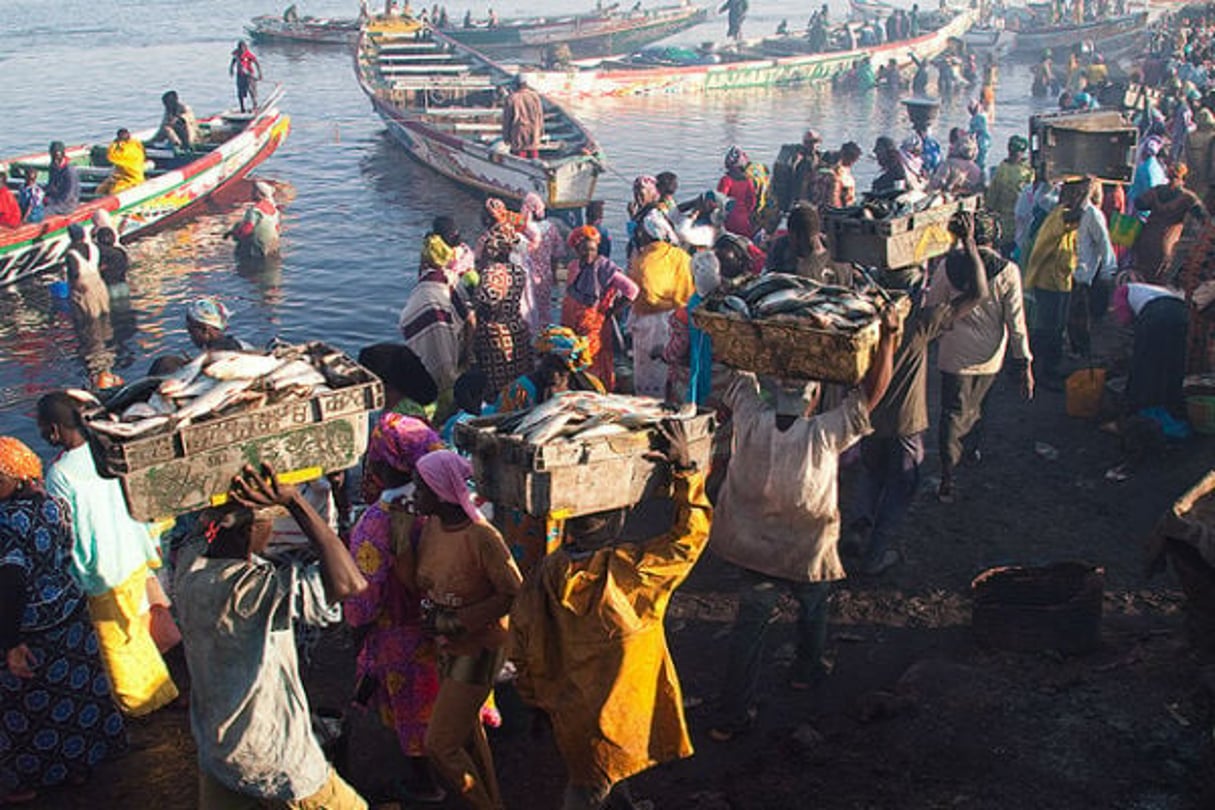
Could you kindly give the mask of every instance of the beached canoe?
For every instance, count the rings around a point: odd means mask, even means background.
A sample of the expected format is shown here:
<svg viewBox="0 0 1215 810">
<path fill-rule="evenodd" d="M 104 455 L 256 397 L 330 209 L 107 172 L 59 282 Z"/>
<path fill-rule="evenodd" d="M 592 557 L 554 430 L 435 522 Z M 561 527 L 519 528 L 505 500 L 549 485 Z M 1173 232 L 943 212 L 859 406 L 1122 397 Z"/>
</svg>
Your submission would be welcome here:
<svg viewBox="0 0 1215 810">
<path fill-rule="evenodd" d="M 1038 56 L 1046 49 L 1058 49 L 1063 53 L 1086 41 L 1093 41 L 1100 52 L 1107 54 L 1123 50 L 1147 33 L 1148 12 L 1138 12 L 1079 24 L 1067 24 L 1051 26 L 1024 24 L 1016 32 L 1015 53 Z"/>
<path fill-rule="evenodd" d="M 954 16 L 940 28 L 915 38 L 870 47 L 810 54 L 795 52 L 805 44 L 802 36 L 771 37 L 746 43 L 737 48 L 712 52 L 702 64 L 657 64 L 642 57 L 581 62 L 569 71 L 524 70 L 528 83 L 542 93 L 565 97 L 620 96 L 660 93 L 694 93 L 748 88 L 798 85 L 829 81 L 849 71 L 858 59 L 870 58 L 875 68 L 895 59 L 901 69 L 910 67 L 912 52 L 920 59 L 930 59 L 948 49 L 951 39 L 960 38 L 976 20 L 978 12 L 967 10 Z"/>
<path fill-rule="evenodd" d="M 515 60 L 541 61 L 548 57 L 550 49 L 563 45 L 568 46 L 572 58 L 587 58 L 627 53 L 697 25 L 707 19 L 708 8 L 687 4 L 622 11 L 614 9 L 559 17 L 512 18 L 494 26 L 475 24 L 470 27 L 454 26 L 441 29 L 443 33 L 492 57 Z"/>
<path fill-rule="evenodd" d="M 545 135 L 538 160 L 511 155 L 502 137 L 502 110 L 505 91 L 515 77 L 481 54 L 429 28 L 399 19 L 374 20 L 363 30 L 356 51 L 356 69 L 360 85 L 387 126 L 389 132 L 413 158 L 457 182 L 491 195 L 517 200 L 534 191 L 553 209 L 581 207 L 592 199 L 596 183 L 605 166 L 603 153 L 587 131 L 559 105 L 544 97 Z"/>
<path fill-rule="evenodd" d="M 68 147 L 67 156 L 76 167 L 81 181 L 82 201 L 74 212 L 64 215 L 48 215 L 44 221 L 12 229 L 0 228 L 0 287 L 60 266 L 69 241 L 66 229 L 72 224 L 89 222 L 98 210 L 107 210 L 123 242 L 169 227 L 203 210 L 208 200 L 238 182 L 276 150 L 290 131 L 290 118 L 277 109 L 282 89 L 274 90 L 256 113 L 224 112 L 198 121 L 203 138 L 193 151 L 179 153 L 169 148 L 146 146 L 148 165 L 145 182 L 112 195 L 97 197 L 96 188 L 112 171 L 105 163 L 106 143 Z M 16 192 L 26 167 L 37 168 L 44 183 L 50 159 L 46 152 L 17 157 L 0 162 L 0 170 L 10 189 Z M 156 135 L 155 128 L 131 134 L 146 143 Z"/>
<path fill-rule="evenodd" d="M 289 21 L 280 16 L 264 15 L 253 18 L 246 30 L 251 40 L 256 43 L 299 43 L 313 45 L 337 45 L 352 46 L 357 39 L 359 31 L 358 21 L 354 19 L 344 19 L 313 17 L 309 16 Z"/>
</svg>

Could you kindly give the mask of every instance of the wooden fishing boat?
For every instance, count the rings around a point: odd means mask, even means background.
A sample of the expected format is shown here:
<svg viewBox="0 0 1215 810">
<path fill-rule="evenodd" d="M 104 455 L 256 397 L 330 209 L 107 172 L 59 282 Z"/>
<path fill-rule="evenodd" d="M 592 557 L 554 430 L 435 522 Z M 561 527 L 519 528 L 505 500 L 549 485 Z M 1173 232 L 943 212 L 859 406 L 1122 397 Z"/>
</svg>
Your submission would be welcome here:
<svg viewBox="0 0 1215 810">
<path fill-rule="evenodd" d="M 1144 11 L 1084 23 L 1047 26 L 1024 24 L 1016 32 L 1015 53 L 1030 55 L 1039 55 L 1047 48 L 1066 50 L 1087 41 L 1093 41 L 1100 51 L 1107 54 L 1123 49 L 1132 44 L 1147 31 L 1148 12 Z"/>
<path fill-rule="evenodd" d="M 97 196 L 96 188 L 112 171 L 105 163 L 106 144 L 85 144 L 67 148 L 67 157 L 76 166 L 81 183 L 81 203 L 71 214 L 47 216 L 42 222 L 26 224 L 14 229 L 0 228 L 0 287 L 60 266 L 68 245 L 67 227 L 75 223 L 88 223 L 99 210 L 107 210 L 123 242 L 167 228 L 201 211 L 209 200 L 242 179 L 276 150 L 290 131 L 290 118 L 277 109 L 282 91 L 277 87 L 255 113 L 224 112 L 198 121 L 202 138 L 192 151 L 180 152 L 151 143 L 155 129 L 132 133 L 132 137 L 145 141 L 148 163 L 145 183 L 105 196 Z M 0 170 L 13 193 L 20 187 L 26 167 L 38 169 L 41 181 L 45 181 L 50 159 L 46 152 L 0 161 Z"/>
<path fill-rule="evenodd" d="M 1009 29 L 989 26 L 971 28 L 962 36 L 962 40 L 968 49 L 992 53 L 997 56 L 1011 52 L 1016 48 L 1017 40 L 1017 33 Z"/>
<path fill-rule="evenodd" d="M 547 58 L 551 49 L 561 45 L 567 46 L 573 58 L 587 58 L 627 53 L 697 25 L 707 19 L 708 8 L 687 4 L 621 11 L 614 8 L 585 14 L 556 17 L 513 18 L 494 26 L 475 24 L 470 27 L 454 26 L 441 29 L 444 34 L 493 57 L 537 61 Z"/>
<path fill-rule="evenodd" d="M 812 54 L 795 52 L 804 47 L 805 37 L 796 34 L 753 41 L 734 48 L 701 55 L 705 60 L 698 64 L 658 64 L 639 54 L 630 58 L 585 61 L 566 71 L 524 70 L 528 83 L 542 93 L 566 97 L 615 96 L 661 93 L 692 93 L 749 88 L 798 85 L 830 81 L 848 72 L 857 60 L 868 58 L 876 68 L 893 58 L 902 70 L 912 64 L 910 53 L 921 59 L 930 59 L 946 50 L 951 40 L 962 36 L 976 20 L 977 12 L 965 9 L 939 28 L 912 39 L 868 47 Z"/>
<path fill-rule="evenodd" d="M 309 16 L 293 20 L 287 20 L 280 16 L 264 15 L 253 18 L 246 30 L 251 40 L 256 43 L 300 43 L 312 45 L 335 45 L 352 46 L 357 39 L 359 31 L 358 20 L 315 17 Z"/>
<path fill-rule="evenodd" d="M 538 160 L 511 155 L 502 137 L 502 105 L 505 90 L 515 77 L 483 55 L 417 22 L 389 18 L 373 21 L 362 32 L 356 50 L 356 69 L 361 86 L 393 136 L 413 158 L 457 182 L 495 196 L 516 200 L 535 191 L 554 209 L 581 207 L 592 199 L 598 176 L 605 168 L 603 153 L 587 131 L 559 105 L 544 97 L 545 135 Z"/>
</svg>

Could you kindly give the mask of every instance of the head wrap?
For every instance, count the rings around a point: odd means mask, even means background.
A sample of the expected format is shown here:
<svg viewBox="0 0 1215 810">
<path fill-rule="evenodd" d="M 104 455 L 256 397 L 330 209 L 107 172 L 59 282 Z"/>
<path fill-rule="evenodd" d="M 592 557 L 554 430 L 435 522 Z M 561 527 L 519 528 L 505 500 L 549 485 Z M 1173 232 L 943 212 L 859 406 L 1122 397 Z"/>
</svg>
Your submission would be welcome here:
<svg viewBox="0 0 1215 810">
<path fill-rule="evenodd" d="M 498 222 L 485 234 L 484 250 L 490 257 L 498 257 L 507 253 L 514 248 L 518 240 L 515 228 L 507 222 Z"/>
<path fill-rule="evenodd" d="M 42 475 L 42 464 L 38 456 L 26 445 L 17 438 L 9 436 L 0 436 L 0 474 L 21 481 L 41 479 Z"/>
<path fill-rule="evenodd" d="M 437 450 L 423 456 L 417 461 L 416 470 L 421 478 L 440 500 L 446 503 L 459 505 L 471 521 L 478 522 L 485 522 L 485 518 L 474 504 L 468 481 L 472 474 L 471 464 L 457 453 L 449 450 Z"/>
<path fill-rule="evenodd" d="M 524 196 L 521 208 L 522 213 L 532 215 L 533 219 L 538 219 L 542 218 L 545 211 L 545 204 L 542 198 L 534 192 L 529 192 Z"/>
<path fill-rule="evenodd" d="M 194 301 L 188 305 L 186 313 L 187 321 L 206 326 L 212 327 L 221 331 L 226 330 L 230 319 L 230 313 L 226 306 L 216 298 L 202 298 Z"/>
<path fill-rule="evenodd" d="M 92 221 L 95 229 L 101 229 L 105 228 L 114 229 L 112 221 L 109 212 L 104 209 L 98 209 L 93 216 Z"/>
<path fill-rule="evenodd" d="M 550 354 L 560 357 L 565 363 L 571 372 L 582 371 L 589 367 L 591 360 L 589 343 L 586 337 L 578 334 L 568 327 L 553 325 L 549 325 L 536 336 L 535 349 L 539 355 Z"/>
<path fill-rule="evenodd" d="M 823 139 L 820 133 L 813 129 L 809 129 L 804 132 L 802 140 L 803 144 L 821 143 Z"/>
<path fill-rule="evenodd" d="M 667 216 L 655 207 L 644 216 L 641 225 L 645 233 L 655 240 L 670 242 L 677 242 L 678 238 Z"/>
<path fill-rule="evenodd" d="M 1029 145 L 1028 141 L 1023 135 L 1014 135 L 1009 138 L 1008 145 L 1009 152 L 1016 152 L 1023 153 L 1028 151 Z"/>
<path fill-rule="evenodd" d="M 657 201 L 660 195 L 658 191 L 656 178 L 649 175 L 643 175 L 635 178 L 633 185 L 633 193 L 634 201 L 639 207 Z"/>
<path fill-rule="evenodd" d="M 424 266 L 442 269 L 451 261 L 454 252 L 440 234 L 432 233 L 425 238 L 421 252 L 421 260 Z"/>
<path fill-rule="evenodd" d="M 368 446 L 367 461 L 381 463 L 400 472 L 411 473 L 422 456 L 444 446 L 440 436 L 424 421 L 414 417 L 387 411 L 381 416 L 372 433 Z"/>
<path fill-rule="evenodd" d="M 721 272 L 720 263 L 715 253 L 711 249 L 694 253 L 691 261 L 692 273 L 696 291 L 703 299 L 719 287 L 721 282 Z"/>
<path fill-rule="evenodd" d="M 262 199 L 268 200 L 274 202 L 275 189 L 271 184 L 264 181 L 258 181 L 254 183 L 254 188 L 258 193 Z"/>
<path fill-rule="evenodd" d="M 599 244 L 602 240 L 602 236 L 596 227 L 588 225 L 583 225 L 572 230 L 568 238 L 568 243 L 571 248 L 577 250 L 583 242 L 589 241 Z"/>
<path fill-rule="evenodd" d="M 1154 134 L 1143 141 L 1140 152 L 1140 160 L 1142 161 L 1159 154 L 1164 145 L 1164 139 Z"/>
<path fill-rule="evenodd" d="M 729 170 L 737 168 L 745 168 L 749 163 L 749 157 L 741 148 L 736 145 L 732 145 L 727 151 L 725 156 L 724 163 L 726 169 Z"/>
</svg>

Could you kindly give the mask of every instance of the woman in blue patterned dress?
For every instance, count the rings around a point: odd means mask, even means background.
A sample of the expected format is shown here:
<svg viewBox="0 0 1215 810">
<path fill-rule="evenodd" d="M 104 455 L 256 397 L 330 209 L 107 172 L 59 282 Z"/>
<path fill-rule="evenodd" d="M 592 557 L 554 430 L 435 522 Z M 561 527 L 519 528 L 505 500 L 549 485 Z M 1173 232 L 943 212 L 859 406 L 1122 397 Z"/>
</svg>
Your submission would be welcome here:
<svg viewBox="0 0 1215 810">
<path fill-rule="evenodd" d="M 127 741 L 122 716 L 113 700 L 83 592 L 70 575 L 72 536 L 67 507 L 41 490 L 42 467 L 37 455 L 15 438 L 0 436 L 0 691 L 0 804 L 33 800 L 38 790 L 65 783 L 80 783 L 100 760 L 126 751 Z"/>
</svg>

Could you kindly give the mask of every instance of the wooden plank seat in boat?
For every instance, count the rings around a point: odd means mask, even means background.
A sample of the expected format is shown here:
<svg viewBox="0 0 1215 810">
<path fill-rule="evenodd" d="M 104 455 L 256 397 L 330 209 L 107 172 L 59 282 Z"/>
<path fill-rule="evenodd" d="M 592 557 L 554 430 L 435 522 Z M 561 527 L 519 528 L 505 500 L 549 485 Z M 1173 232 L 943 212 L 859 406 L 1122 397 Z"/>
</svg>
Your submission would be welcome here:
<svg viewBox="0 0 1215 810">
<path fill-rule="evenodd" d="M 426 114 L 448 118 L 462 118 L 493 117 L 500 120 L 502 113 L 501 108 L 491 107 L 430 107 L 424 111 Z"/>
<path fill-rule="evenodd" d="M 467 63 L 446 64 L 438 64 L 381 65 L 379 69 L 381 74 L 388 78 L 399 75 L 424 75 L 437 73 L 442 74 L 453 74 L 468 73 L 471 68 Z"/>
<path fill-rule="evenodd" d="M 458 58 L 457 54 L 442 52 L 433 52 L 431 53 L 413 53 L 394 55 L 381 55 L 377 60 L 379 64 L 395 64 L 412 63 L 433 61 L 437 62 L 446 61 L 450 61 Z"/>
</svg>

